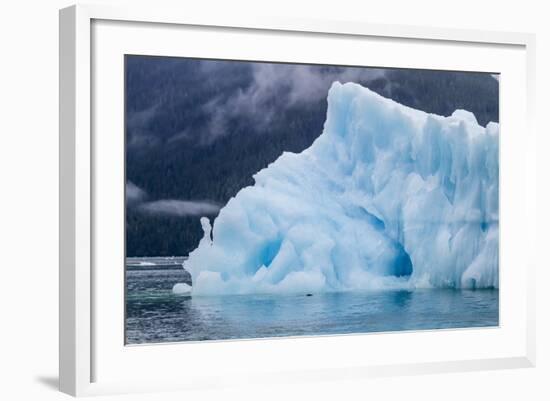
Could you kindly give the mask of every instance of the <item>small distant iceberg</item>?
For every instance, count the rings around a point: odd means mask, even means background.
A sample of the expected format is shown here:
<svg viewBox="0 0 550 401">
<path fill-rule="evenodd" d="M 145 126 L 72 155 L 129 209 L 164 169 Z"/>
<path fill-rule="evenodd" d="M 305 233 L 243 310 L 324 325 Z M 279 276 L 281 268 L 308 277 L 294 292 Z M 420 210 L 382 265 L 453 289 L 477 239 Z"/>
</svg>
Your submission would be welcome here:
<svg viewBox="0 0 550 401">
<path fill-rule="evenodd" d="M 192 290 L 191 286 L 185 283 L 178 283 L 173 286 L 172 291 L 174 294 L 179 295 L 190 295 Z"/>
<path fill-rule="evenodd" d="M 368 290 L 428 287 L 447 288 L 498 288 L 499 212 L 499 125 L 491 122 L 485 127 L 480 126 L 472 113 L 458 109 L 449 118 L 430 114 L 401 105 L 356 84 L 333 83 L 328 95 L 328 110 L 323 132 L 309 148 L 298 154 L 285 152 L 274 162 L 254 176 L 255 184 L 242 189 L 220 212 L 212 227 L 208 219 L 201 219 L 204 237 L 183 265 L 192 276 L 193 287 L 176 284 L 173 292 L 192 291 L 193 295 L 209 294 L 274 293 L 314 293 L 330 291 Z"/>
</svg>

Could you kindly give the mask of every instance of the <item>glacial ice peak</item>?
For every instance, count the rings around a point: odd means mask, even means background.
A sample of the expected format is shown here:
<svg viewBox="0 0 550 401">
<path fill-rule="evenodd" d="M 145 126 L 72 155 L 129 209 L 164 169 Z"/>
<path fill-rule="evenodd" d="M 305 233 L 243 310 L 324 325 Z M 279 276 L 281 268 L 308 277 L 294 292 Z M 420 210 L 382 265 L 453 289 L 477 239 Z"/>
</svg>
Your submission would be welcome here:
<svg viewBox="0 0 550 401">
<path fill-rule="evenodd" d="M 498 124 L 490 123 L 486 128 L 479 126 L 473 114 L 459 109 L 447 118 L 403 106 L 354 83 L 341 84 L 336 81 L 329 90 L 327 117 L 323 132 L 309 148 L 298 154 L 287 152 L 254 176 L 255 184 L 239 191 L 220 212 L 212 227 L 205 217 L 201 221 L 205 234 L 199 245 L 190 255 L 184 266 L 193 276 L 193 295 L 206 294 L 270 292 L 311 292 L 426 287 L 474 288 L 498 287 L 498 217 L 499 203 Z"/>
</svg>

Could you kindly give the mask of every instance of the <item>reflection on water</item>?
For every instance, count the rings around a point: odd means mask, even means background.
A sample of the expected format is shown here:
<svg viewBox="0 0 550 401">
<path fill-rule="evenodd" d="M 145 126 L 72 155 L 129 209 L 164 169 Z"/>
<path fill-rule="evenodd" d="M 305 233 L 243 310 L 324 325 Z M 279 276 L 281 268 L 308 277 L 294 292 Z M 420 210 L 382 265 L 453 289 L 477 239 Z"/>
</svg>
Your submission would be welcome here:
<svg viewBox="0 0 550 401">
<path fill-rule="evenodd" d="M 340 334 L 408 330 L 498 326 L 498 290 L 466 291 L 440 289 L 407 291 L 354 292 L 305 295 L 241 295 L 210 297 L 173 296 L 171 289 L 176 282 L 182 281 L 182 270 L 157 270 L 153 271 L 127 271 L 127 342 L 131 344 L 161 342 L 255 338 L 289 336 Z"/>
</svg>

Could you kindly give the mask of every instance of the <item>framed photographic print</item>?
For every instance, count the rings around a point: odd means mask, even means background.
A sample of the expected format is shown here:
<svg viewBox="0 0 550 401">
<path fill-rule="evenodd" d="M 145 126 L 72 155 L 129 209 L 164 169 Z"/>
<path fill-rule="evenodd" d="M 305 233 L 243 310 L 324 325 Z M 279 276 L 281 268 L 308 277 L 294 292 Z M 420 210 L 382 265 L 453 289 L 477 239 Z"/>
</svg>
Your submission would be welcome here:
<svg viewBox="0 0 550 401">
<path fill-rule="evenodd" d="M 534 214 L 534 134 L 531 130 L 534 42 L 532 35 L 327 22 L 260 19 L 238 21 L 149 10 L 77 6 L 60 11 L 60 205 L 60 388 L 73 395 L 211 387 L 255 381 L 274 382 L 426 372 L 531 366 L 534 362 L 533 224 Z"/>
</svg>

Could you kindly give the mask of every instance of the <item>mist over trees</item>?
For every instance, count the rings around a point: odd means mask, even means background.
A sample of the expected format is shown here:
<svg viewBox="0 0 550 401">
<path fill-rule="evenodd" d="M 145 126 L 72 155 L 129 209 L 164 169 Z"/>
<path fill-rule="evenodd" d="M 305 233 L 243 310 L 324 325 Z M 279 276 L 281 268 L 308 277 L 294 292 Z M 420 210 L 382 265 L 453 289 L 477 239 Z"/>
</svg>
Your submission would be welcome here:
<svg viewBox="0 0 550 401">
<path fill-rule="evenodd" d="M 356 82 L 400 103 L 435 114 L 450 115 L 456 108 L 472 111 L 481 125 L 499 121 L 498 81 L 487 73 L 473 73 L 396 69 L 379 69 L 222 61 L 140 56 L 126 56 L 126 174 L 132 194 L 139 193 L 139 198 L 127 198 L 126 219 L 126 256 L 157 256 L 186 255 L 197 246 L 202 234 L 198 215 L 181 211 L 176 214 L 150 212 L 158 209 L 146 208 L 147 202 L 170 200 L 223 205 L 243 187 L 253 184 L 253 175 L 273 161 L 284 151 L 302 152 L 322 133 L 327 108 L 326 95 L 333 80 Z M 209 218 L 214 219 L 218 213 L 214 210 Z"/>
</svg>

